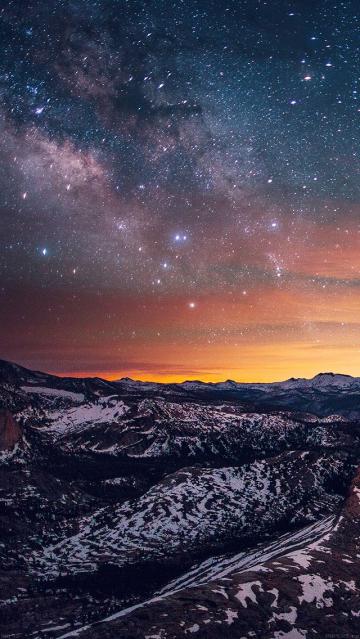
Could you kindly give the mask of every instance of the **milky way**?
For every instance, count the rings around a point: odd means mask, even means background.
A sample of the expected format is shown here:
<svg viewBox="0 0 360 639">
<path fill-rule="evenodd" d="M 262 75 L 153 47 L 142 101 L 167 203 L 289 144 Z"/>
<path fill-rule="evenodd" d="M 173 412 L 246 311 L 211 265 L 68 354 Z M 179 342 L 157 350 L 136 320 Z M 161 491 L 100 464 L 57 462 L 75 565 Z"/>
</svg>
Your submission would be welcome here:
<svg viewBox="0 0 360 639">
<path fill-rule="evenodd" d="M 153 1 L 89 0 L 16 2 L 1 7 L 0 116 L 1 137 L 0 160 L 2 355 L 22 363 L 52 371 L 163 379 L 201 378 L 276 379 L 292 374 L 313 374 L 325 366 L 360 375 L 360 301 L 359 72 L 359 7 L 357 1 Z"/>
</svg>

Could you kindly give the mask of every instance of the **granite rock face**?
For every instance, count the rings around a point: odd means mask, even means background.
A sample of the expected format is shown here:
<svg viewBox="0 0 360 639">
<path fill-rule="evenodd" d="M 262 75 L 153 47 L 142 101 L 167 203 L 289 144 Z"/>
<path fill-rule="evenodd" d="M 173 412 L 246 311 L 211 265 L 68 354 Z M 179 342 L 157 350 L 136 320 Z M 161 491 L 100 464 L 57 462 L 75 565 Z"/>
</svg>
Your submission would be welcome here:
<svg viewBox="0 0 360 639">
<path fill-rule="evenodd" d="M 22 430 L 18 423 L 14 419 L 10 411 L 5 409 L 0 409 L 0 451 L 7 451 L 13 449 L 15 445 L 21 441 L 22 435 Z"/>
</svg>

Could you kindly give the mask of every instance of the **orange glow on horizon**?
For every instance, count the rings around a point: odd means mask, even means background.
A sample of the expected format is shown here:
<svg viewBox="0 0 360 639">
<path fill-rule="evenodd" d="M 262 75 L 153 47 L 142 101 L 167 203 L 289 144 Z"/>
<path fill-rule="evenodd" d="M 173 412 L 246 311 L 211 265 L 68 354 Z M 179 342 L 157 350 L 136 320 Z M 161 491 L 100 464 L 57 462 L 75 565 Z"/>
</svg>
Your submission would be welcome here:
<svg viewBox="0 0 360 639">
<path fill-rule="evenodd" d="M 63 376 L 86 377 L 100 377 L 112 381 L 127 377 L 141 381 L 167 383 L 178 383 L 187 380 L 198 380 L 206 382 L 218 382 L 230 379 L 240 382 L 265 382 L 282 381 L 292 377 L 301 377 L 310 378 L 321 372 L 332 372 L 360 376 L 360 347 L 327 345 L 316 344 L 312 345 L 297 343 L 289 344 L 285 347 L 280 343 L 256 347 L 252 346 L 242 347 L 241 352 L 231 353 L 233 347 L 221 348 L 222 357 L 227 358 L 228 366 L 211 369 L 213 352 L 203 353 L 202 362 L 209 361 L 209 369 L 200 369 L 196 371 L 192 368 L 186 369 L 186 356 L 183 362 L 179 363 L 180 372 L 163 370 L 146 371 L 134 368 L 125 370 L 120 369 L 108 370 L 67 371 L 55 373 Z M 243 366 L 239 365 L 243 360 Z"/>
<path fill-rule="evenodd" d="M 320 372 L 329 371 L 360 376 L 360 276 L 359 229 L 355 220 L 341 234 L 336 225 L 311 229 L 312 242 L 304 243 L 304 234 L 299 233 L 299 252 L 295 242 L 287 264 L 282 265 L 279 279 L 271 262 L 257 263 L 253 244 L 249 246 L 249 252 L 245 257 L 254 269 L 247 278 L 221 286 L 215 278 L 191 293 L 179 289 L 140 293 L 110 289 L 99 292 L 90 288 L 79 290 L 75 296 L 65 288 L 42 290 L 20 287 L 2 310 L 3 335 L 0 345 L 2 357 L 32 368 L 66 376 L 96 376 L 111 380 L 127 377 L 146 381 L 173 382 L 196 379 L 213 382 L 229 379 L 245 382 L 270 382 L 296 377 L 311 377 Z M 236 255 L 227 261 L 213 253 L 214 263 L 226 273 L 227 266 L 236 271 Z M 273 240 L 273 250 L 286 240 L 286 229 Z M 23 320 L 24 308 L 31 308 L 31 324 Z"/>
</svg>

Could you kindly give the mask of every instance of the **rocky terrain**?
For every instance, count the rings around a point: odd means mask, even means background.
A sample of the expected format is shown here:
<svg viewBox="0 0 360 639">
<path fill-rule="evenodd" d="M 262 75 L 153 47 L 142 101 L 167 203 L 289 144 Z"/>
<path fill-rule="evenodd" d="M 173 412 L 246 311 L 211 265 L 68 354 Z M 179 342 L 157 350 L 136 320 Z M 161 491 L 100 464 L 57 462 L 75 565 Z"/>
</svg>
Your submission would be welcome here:
<svg viewBox="0 0 360 639">
<path fill-rule="evenodd" d="M 360 379 L 325 373 L 312 379 L 269 384 L 205 384 L 198 382 L 165 385 L 119 380 L 60 378 L 26 369 L 7 362 L 0 362 L 0 625 L 2 637 L 41 639 L 66 637 L 170 639 L 180 637 L 289 638 L 357 635 L 360 617 Z"/>
</svg>

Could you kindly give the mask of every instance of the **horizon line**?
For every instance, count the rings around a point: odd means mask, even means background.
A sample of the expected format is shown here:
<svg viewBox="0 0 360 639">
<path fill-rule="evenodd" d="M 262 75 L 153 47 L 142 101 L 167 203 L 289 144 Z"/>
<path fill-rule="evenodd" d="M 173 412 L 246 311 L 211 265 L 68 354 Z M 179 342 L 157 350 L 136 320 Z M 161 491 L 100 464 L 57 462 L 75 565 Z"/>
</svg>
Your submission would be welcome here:
<svg viewBox="0 0 360 639">
<path fill-rule="evenodd" d="M 330 371 L 321 371 L 309 377 L 299 376 L 291 376 L 285 379 L 283 378 L 266 381 L 253 380 L 245 381 L 230 377 L 223 377 L 217 380 L 206 380 L 199 377 L 189 377 L 165 381 L 157 376 L 150 379 L 143 379 L 125 374 L 110 372 L 108 374 L 101 372 L 75 371 L 71 372 L 67 371 L 58 372 L 36 368 L 32 368 L 11 360 L 0 358 L 1 362 L 19 367 L 34 372 L 45 374 L 64 379 L 68 378 L 81 379 L 101 379 L 105 381 L 114 382 L 128 379 L 134 382 L 146 383 L 147 384 L 153 383 L 161 385 L 174 384 L 182 384 L 188 382 L 194 382 L 212 385 L 229 382 L 233 382 L 237 384 L 261 384 L 266 385 L 296 380 L 311 380 L 324 375 L 334 376 L 348 377 L 352 379 L 358 379 L 358 377 L 350 374 Z M 179 377 L 176 373 L 167 372 L 162 376 Z M 210 371 L 207 375 L 211 375 Z"/>
</svg>

